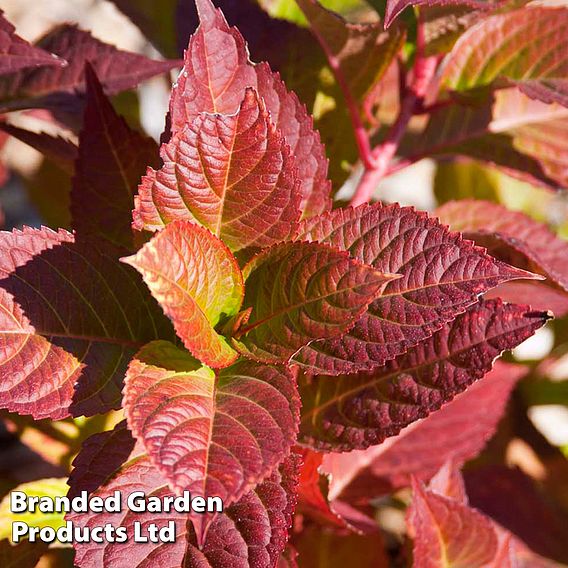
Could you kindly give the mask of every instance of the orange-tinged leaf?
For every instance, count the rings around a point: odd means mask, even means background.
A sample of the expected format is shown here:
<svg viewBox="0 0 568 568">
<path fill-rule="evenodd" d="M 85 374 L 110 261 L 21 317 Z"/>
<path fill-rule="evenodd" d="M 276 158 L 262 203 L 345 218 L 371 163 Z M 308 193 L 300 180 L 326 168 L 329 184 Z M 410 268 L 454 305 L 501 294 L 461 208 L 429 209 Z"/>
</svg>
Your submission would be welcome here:
<svg viewBox="0 0 568 568">
<path fill-rule="evenodd" d="M 195 34 L 191 37 L 184 61 L 184 67 L 173 89 L 170 104 L 170 135 L 174 135 L 201 112 L 231 114 L 237 112 L 248 86 L 254 88 L 264 102 L 274 125 L 282 135 L 296 161 L 301 182 L 301 209 L 305 217 L 323 212 L 331 207 L 330 191 L 331 187 L 327 177 L 328 164 L 320 137 L 313 127 L 313 120 L 295 94 L 288 91 L 278 74 L 272 72 L 266 62 L 255 66 L 250 62 L 245 40 L 237 29 L 229 27 L 221 11 L 215 8 L 210 0 L 197 0 L 197 6 L 201 23 Z"/>
<path fill-rule="evenodd" d="M 484 19 L 464 33 L 457 42 L 445 63 L 441 81 L 448 88 L 460 91 L 476 88 L 491 84 L 499 79 L 506 79 L 515 84 L 528 96 L 546 103 L 556 102 L 568 107 L 568 56 L 565 44 L 565 35 L 568 24 L 568 10 L 564 7 L 522 7 L 516 10 L 494 15 Z"/>
<path fill-rule="evenodd" d="M 233 252 L 248 247 L 265 247 L 286 239 L 300 215 L 300 187 L 294 160 L 280 132 L 275 129 L 263 102 L 254 90 L 248 89 L 237 113 L 229 115 L 203 113 L 197 116 L 163 146 L 161 153 L 164 164 L 160 170 L 149 169 L 139 188 L 134 214 L 134 227 L 138 229 L 157 230 L 174 220 L 185 219 L 201 224 L 223 240 Z"/>
<path fill-rule="evenodd" d="M 413 479 L 413 499 L 407 514 L 407 519 L 414 542 L 414 552 L 413 556 L 415 568 L 440 568 L 440 566 L 461 566 L 471 568 L 481 568 L 492 560 L 496 556 L 498 549 L 498 541 L 497 534 L 490 519 L 471 508 L 424 488 L 421 482 Z"/>
<path fill-rule="evenodd" d="M 285 367 L 269 366 L 243 360 L 220 372 L 217 379 L 213 371 L 201 365 L 187 353 L 166 342 L 152 342 L 140 351 L 129 367 L 125 384 L 125 409 L 129 426 L 134 434 L 144 445 L 152 461 L 177 494 L 188 489 L 192 496 L 221 497 L 226 508 L 268 476 L 288 454 L 296 436 L 300 402 L 294 377 Z M 214 516 L 206 515 L 194 521 L 200 542 Z"/>
<path fill-rule="evenodd" d="M 233 343 L 240 352 L 254 359 L 269 362 L 286 362 L 302 347 L 314 340 L 341 335 L 347 331 L 381 292 L 387 283 L 399 276 L 381 272 L 356 260 L 351 259 L 348 254 L 319 243 L 289 242 L 273 246 L 254 257 L 245 267 L 243 272 L 246 284 L 246 291 L 243 305 L 245 309 L 252 308 L 249 320 L 235 332 Z"/>
<path fill-rule="evenodd" d="M 175 221 L 155 236 L 134 255 L 122 260 L 136 268 L 142 275 L 151 292 L 173 323 L 177 333 L 191 353 L 206 365 L 216 368 L 229 366 L 237 358 L 237 354 L 214 328 L 224 316 L 231 316 L 237 313 L 243 300 L 243 286 L 242 275 L 235 259 L 225 245 L 207 229 L 186 221 Z"/>
</svg>

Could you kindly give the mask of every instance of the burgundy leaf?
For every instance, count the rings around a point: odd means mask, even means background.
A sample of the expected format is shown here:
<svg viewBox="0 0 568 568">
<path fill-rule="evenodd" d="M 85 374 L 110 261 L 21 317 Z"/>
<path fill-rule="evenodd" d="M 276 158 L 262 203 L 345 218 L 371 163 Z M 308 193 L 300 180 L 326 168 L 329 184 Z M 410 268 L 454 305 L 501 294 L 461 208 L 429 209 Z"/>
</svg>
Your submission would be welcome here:
<svg viewBox="0 0 568 568">
<path fill-rule="evenodd" d="M 548 497 L 540 491 L 538 485 L 519 469 L 509 469 L 504 466 L 487 466 L 464 472 L 465 481 L 471 505 L 486 514 L 502 527 L 514 535 L 515 540 L 519 540 L 535 552 L 554 559 L 565 564 L 568 560 L 568 552 L 566 548 L 568 533 L 565 514 L 561 514 L 559 509 L 551 505 Z"/>
<path fill-rule="evenodd" d="M 326 244 L 294 242 L 276 245 L 255 256 L 244 268 L 243 273 L 246 285 L 243 309 L 252 309 L 249 320 L 237 330 L 232 344 L 242 353 L 255 359 L 267 362 L 286 362 L 302 347 L 316 339 L 338 336 L 350 328 L 384 288 L 385 284 L 399 276 L 384 273 L 349 257 L 347 253 L 333 249 Z"/>
<path fill-rule="evenodd" d="M 379 445 L 363 451 L 357 451 L 344 454 L 328 454 L 323 460 L 322 471 L 331 475 L 330 498 L 348 502 L 357 501 L 389 493 L 410 485 L 411 476 L 426 481 L 451 458 L 458 465 L 477 456 L 494 433 L 498 423 L 504 413 L 509 396 L 517 381 L 526 374 L 527 370 L 524 366 L 498 362 L 493 370 L 449 403 L 426 418 L 403 429 L 401 433 Z"/>
<path fill-rule="evenodd" d="M 70 175 L 74 172 L 74 165 L 77 155 L 77 147 L 70 141 L 59 136 L 54 137 L 44 132 L 38 133 L 26 130 L 5 122 L 0 122 L 0 130 L 16 138 L 40 152 L 53 162 L 65 172 Z"/>
<path fill-rule="evenodd" d="M 153 566 L 186 566 L 190 568 L 246 568 L 250 566 L 273 566 L 285 546 L 293 512 L 300 460 L 298 454 L 291 454 L 271 476 L 224 511 L 210 526 L 205 542 L 199 550 L 189 514 L 179 513 L 133 513 L 125 510 L 121 513 L 88 513 L 67 515 L 78 526 L 100 526 L 106 523 L 126 527 L 130 538 L 127 543 L 75 543 L 76 563 L 81 568 L 91 568 L 110 565 L 114 568 L 149 568 Z M 119 489 L 124 495 L 141 490 L 144 494 L 162 497 L 172 495 L 160 473 L 154 468 L 139 446 L 134 448 L 121 467 L 108 463 L 104 453 L 116 434 L 105 432 L 87 440 L 85 447 L 74 462 L 75 469 L 70 479 L 72 495 L 93 487 L 91 476 L 94 474 L 98 488 L 92 495 L 106 496 Z M 134 543 L 132 539 L 134 521 L 143 524 L 154 523 L 161 527 L 167 525 L 168 521 L 174 521 L 176 528 L 176 543 L 167 545 Z M 124 437 L 129 434 L 122 423 L 114 430 L 124 430 L 119 436 Z"/>
<path fill-rule="evenodd" d="M 74 227 L 81 236 L 88 235 L 106 239 L 117 245 L 132 249 L 132 232 L 130 224 L 135 192 L 140 179 L 145 172 L 147 166 L 156 165 L 159 161 L 157 145 L 153 140 L 129 128 L 124 119 L 117 114 L 104 94 L 101 86 L 92 68 L 87 64 L 86 74 L 87 88 L 87 99 L 82 130 L 79 140 L 79 153 L 71 196 L 71 208 Z"/>
<path fill-rule="evenodd" d="M 100 80 L 107 94 L 114 94 L 134 87 L 140 82 L 160 73 L 165 73 L 179 64 L 176 60 L 155 61 L 138 54 L 122 51 L 93 37 L 89 32 L 83 31 L 74 26 L 66 24 L 58 27 L 38 42 L 38 47 L 55 54 L 69 63 L 65 66 L 54 70 L 54 67 L 24 70 L 0 80 L 0 99 L 9 101 L 5 104 L 18 108 L 34 106 L 35 102 L 24 99 L 45 97 L 54 93 L 66 93 L 85 92 L 85 63 L 90 62 Z"/>
<path fill-rule="evenodd" d="M 93 414 L 120 407 L 122 382 L 128 361 L 140 346 L 153 339 L 172 336 L 171 328 L 132 270 L 117 261 L 120 252 L 91 240 L 75 242 L 73 235 L 62 230 L 57 233 L 45 228 L 39 229 L 26 228 L 0 234 L 0 285 L 3 289 L 1 297 L 3 312 L 0 336 L 3 346 L 2 364 L 0 371 L 2 386 L 2 406 L 23 414 L 30 414 L 36 418 L 62 418 L 68 415 Z"/>
<path fill-rule="evenodd" d="M 413 499 L 407 513 L 407 522 L 414 541 L 413 565 L 417 568 L 437 568 L 442 565 L 463 566 L 470 568 L 481 568 L 493 560 L 498 551 L 498 541 L 497 534 L 490 519 L 478 512 L 456 501 L 451 500 L 423 487 L 421 482 L 413 479 Z"/>
<path fill-rule="evenodd" d="M 160 170 L 149 169 L 140 186 L 134 213 L 134 224 L 135 229 L 159 230 L 172 220 L 185 219 L 202 224 L 219 237 L 234 251 L 249 247 L 266 247 L 287 238 L 300 215 L 301 193 L 294 160 L 280 132 L 276 131 L 263 102 L 253 89 L 247 89 L 244 100 L 236 114 L 226 115 L 203 113 L 197 116 L 162 147 L 161 155 L 164 164 Z"/>
<path fill-rule="evenodd" d="M 402 274 L 402 278 L 389 283 L 381 296 L 372 303 L 367 312 L 348 333 L 339 339 L 315 342 L 295 355 L 294 361 L 303 365 L 311 372 L 333 375 L 361 370 L 370 370 L 403 353 L 429 336 L 476 301 L 479 295 L 503 281 L 529 277 L 527 273 L 494 260 L 480 248 L 476 247 L 423 213 L 395 205 L 362 205 L 355 209 L 339 209 L 302 223 L 297 232 L 297 239 L 324 242 L 340 249 L 349 251 L 352 256 L 382 272 Z"/>
<path fill-rule="evenodd" d="M 224 370 L 218 376 L 172 344 L 165 342 L 153 342 L 144 347 L 129 366 L 125 383 L 124 406 L 129 426 L 135 436 L 143 443 L 150 458 L 175 492 L 191 491 L 192 496 L 220 497 L 228 507 L 269 475 L 288 454 L 297 434 L 300 404 L 295 379 L 285 367 L 267 366 L 243 360 Z M 200 542 L 211 520 L 209 514 L 194 521 Z"/>
<path fill-rule="evenodd" d="M 512 349 L 529 337 L 551 317 L 545 312 L 530 312 L 526 306 L 504 305 L 498 299 L 477 304 L 406 354 L 399 357 L 373 372 L 366 372 L 334 378 L 323 376 L 312 378 L 301 390 L 303 413 L 300 432 L 301 439 L 319 449 L 342 451 L 361 449 L 380 443 L 386 438 L 398 434 L 401 429 L 419 419 L 423 418 L 485 375 L 491 368 L 494 360 L 505 350 Z"/>
<path fill-rule="evenodd" d="M 446 87 L 460 91 L 482 87 L 504 78 L 515 84 L 528 96 L 547 103 L 556 102 L 568 107 L 568 58 L 565 47 L 565 30 L 568 23 L 568 9 L 560 7 L 522 7 L 518 9 L 491 16 L 482 20 L 462 35 L 445 62 L 441 80 Z"/>
<path fill-rule="evenodd" d="M 236 360 L 237 354 L 223 337 L 213 329 L 225 317 L 237 314 L 243 300 L 243 278 L 236 261 L 224 243 L 203 227 L 186 221 L 174 221 L 141 248 L 136 255 L 121 260 L 137 269 L 142 275 L 151 292 L 173 323 L 177 333 L 188 350 L 203 363 L 215 368 L 226 367 Z"/>
<path fill-rule="evenodd" d="M 58 66 L 62 67 L 66 65 L 65 61 L 38 47 L 34 47 L 15 33 L 15 28 L 4 16 L 3 11 L 0 10 L 0 75 L 12 73 L 31 67 L 52 66 Z"/>
<path fill-rule="evenodd" d="M 493 255 L 505 259 L 511 263 L 544 275 L 561 288 L 568 292 L 568 242 L 560 238 L 543 223 L 537 222 L 523 213 L 511 211 L 501 205 L 484 201 L 462 200 L 448 202 L 436 210 L 435 214 L 454 230 L 466 233 L 468 237 L 487 247 Z"/>
<path fill-rule="evenodd" d="M 313 121 L 294 93 L 287 91 L 278 74 L 273 73 L 267 64 L 253 65 L 249 60 L 245 40 L 237 29 L 229 27 L 221 11 L 215 8 L 210 0 L 196 0 L 201 22 L 200 27 L 191 38 L 185 56 L 183 70 L 174 86 L 170 103 L 171 134 L 175 135 L 202 112 L 226 114 L 234 114 L 242 103 L 247 86 L 254 88 L 264 102 L 274 124 L 283 137 L 296 161 L 299 177 L 302 181 L 302 199 L 301 208 L 305 216 L 317 214 L 330 208 L 330 184 L 327 179 L 327 162 L 324 149 L 318 134 L 313 128 Z"/>
</svg>

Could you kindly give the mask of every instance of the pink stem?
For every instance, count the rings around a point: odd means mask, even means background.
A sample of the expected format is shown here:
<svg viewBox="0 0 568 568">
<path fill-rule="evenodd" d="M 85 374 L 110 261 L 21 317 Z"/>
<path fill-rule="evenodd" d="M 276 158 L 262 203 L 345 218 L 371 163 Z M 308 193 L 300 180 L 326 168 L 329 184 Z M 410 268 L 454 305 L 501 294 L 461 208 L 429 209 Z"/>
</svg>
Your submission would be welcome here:
<svg viewBox="0 0 568 568">
<path fill-rule="evenodd" d="M 372 154 L 371 167 L 365 166 L 365 171 L 359 183 L 351 202 L 351 206 L 357 206 L 369 201 L 381 180 L 389 171 L 391 162 L 406 131 L 410 120 L 422 103 L 429 84 L 436 70 L 438 57 L 424 57 L 424 36 L 423 25 L 419 21 L 417 40 L 417 49 L 413 71 L 413 81 L 405 90 L 398 116 L 388 133 L 384 141 L 373 150 Z"/>
</svg>

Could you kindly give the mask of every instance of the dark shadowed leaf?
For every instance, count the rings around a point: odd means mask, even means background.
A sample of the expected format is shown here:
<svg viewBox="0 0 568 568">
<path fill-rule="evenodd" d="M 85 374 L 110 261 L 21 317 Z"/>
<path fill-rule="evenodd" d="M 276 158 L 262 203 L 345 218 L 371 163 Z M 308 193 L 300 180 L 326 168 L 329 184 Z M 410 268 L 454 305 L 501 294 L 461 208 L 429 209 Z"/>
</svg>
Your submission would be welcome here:
<svg viewBox="0 0 568 568">
<path fill-rule="evenodd" d="M 223 317 L 235 315 L 241 306 L 244 292 L 242 275 L 235 259 L 225 245 L 207 229 L 186 221 L 174 221 L 141 248 L 135 255 L 121 260 L 134 267 L 141 273 L 152 294 L 172 321 L 178 335 L 194 356 L 207 365 L 215 368 L 228 366 L 237 359 L 237 354 L 214 328 Z"/>
<path fill-rule="evenodd" d="M 267 366 L 244 360 L 222 371 L 216 379 L 215 373 L 169 342 L 152 342 L 141 350 L 129 367 L 125 381 L 124 406 L 129 426 L 133 433 L 144 445 L 152 461 L 174 491 L 180 495 L 186 489 L 193 496 L 220 497 L 227 507 L 272 473 L 288 454 L 297 434 L 300 404 L 294 377 L 285 367 Z M 211 516 L 207 515 L 194 524 L 201 540 L 211 520 Z"/>
<path fill-rule="evenodd" d="M 343 568 L 350 566 L 361 568 L 389 568 L 389 562 L 384 541 L 380 532 L 376 532 L 370 535 L 364 535 L 341 533 L 313 524 L 304 528 L 301 533 L 293 542 L 298 552 L 298 566 L 302 568 Z"/>
<path fill-rule="evenodd" d="M 139 188 L 134 215 L 134 227 L 138 229 L 157 230 L 174 220 L 185 219 L 202 224 L 224 241 L 231 250 L 236 251 L 248 247 L 266 247 L 287 238 L 300 215 L 300 185 L 294 160 L 282 136 L 273 126 L 264 104 L 253 89 L 247 89 L 244 100 L 236 114 L 226 115 L 203 113 L 195 117 L 166 144 L 162 147 L 161 155 L 164 164 L 160 170 L 149 169 Z"/>
<path fill-rule="evenodd" d="M 324 242 L 342 250 L 347 250 L 352 256 L 382 272 L 403 274 L 401 279 L 389 283 L 379 298 L 372 303 L 367 312 L 347 334 L 336 340 L 314 342 L 295 356 L 294 360 L 314 372 L 325 374 L 338 374 L 374 368 L 404 352 L 426 338 L 476 301 L 478 296 L 503 281 L 526 277 L 527 273 L 513 268 L 486 255 L 483 249 L 476 247 L 423 213 L 395 205 L 376 204 L 352 209 L 341 209 L 303 222 L 297 232 L 297 239 Z"/>
<path fill-rule="evenodd" d="M 386 438 L 398 434 L 401 429 L 418 419 L 423 418 L 485 375 L 491 368 L 494 360 L 505 350 L 512 349 L 529 337 L 550 318 L 546 312 L 530 312 L 526 306 L 506 305 L 497 300 L 478 303 L 407 353 L 373 372 L 335 378 L 320 376 L 306 382 L 301 391 L 303 407 L 300 435 L 301 439 L 319 449 L 344 451 L 363 448 L 380 443 Z"/>
<path fill-rule="evenodd" d="M 10 544 L 9 539 L 0 540 L 0 565 L 4 568 L 35 568 L 42 555 L 47 551 L 48 545 L 38 542 L 30 543 L 27 539 L 15 546 Z"/>
<path fill-rule="evenodd" d="M 267 362 L 286 362 L 302 347 L 316 339 L 339 336 L 348 330 L 381 292 L 386 283 L 399 276 L 384 273 L 349 257 L 347 253 L 333 249 L 325 244 L 296 242 L 277 245 L 260 253 L 249 262 L 243 270 L 246 286 L 243 309 L 252 309 L 249 320 L 236 333 L 233 343 L 240 352 L 253 358 Z"/>
<path fill-rule="evenodd" d="M 297 454 L 291 454 L 272 475 L 217 517 L 210 526 L 204 545 L 199 549 L 189 515 L 180 513 L 89 513 L 68 515 L 79 526 L 99 526 L 109 523 L 126 527 L 130 537 L 126 544 L 97 544 L 92 542 L 75 544 L 77 565 L 81 568 L 98 568 L 108 564 L 115 568 L 149 568 L 153 566 L 185 566 L 189 568 L 243 568 L 274 565 L 285 546 L 294 508 L 300 458 Z M 114 434 L 106 431 L 89 439 L 74 463 L 75 469 L 70 478 L 71 491 L 75 494 L 94 485 L 91 478 L 94 474 L 98 488 L 93 494 L 103 496 L 109 495 L 120 489 L 124 494 L 139 490 L 148 495 L 163 497 L 173 494 L 167 486 L 163 477 L 153 466 L 140 445 L 134 448 L 131 441 L 123 455 L 124 464 L 121 468 L 108 463 L 104 452 Z M 165 527 L 172 520 L 176 527 L 176 542 L 169 545 L 134 543 L 132 539 L 134 522 L 139 522 L 144 526 L 151 522 Z M 115 430 L 124 429 L 123 437 L 130 436 L 122 423 Z"/>
<path fill-rule="evenodd" d="M 15 28 L 4 16 L 3 12 L 0 9 L 0 75 L 13 73 L 26 68 L 48 66 L 55 66 L 62 67 L 66 65 L 65 61 L 38 47 L 34 47 L 15 33 Z"/>
<path fill-rule="evenodd" d="M 568 560 L 568 552 L 566 546 L 568 535 L 568 527 L 565 513 L 550 503 L 549 497 L 541 492 L 537 484 L 519 469 L 509 469 L 504 466 L 488 466 L 483 468 L 478 468 L 464 473 L 467 490 L 470 500 L 470 504 L 489 516 L 535 552 L 554 559 L 565 564 Z"/>
<path fill-rule="evenodd" d="M 424 488 L 421 482 L 413 479 L 413 499 L 407 513 L 407 519 L 410 535 L 414 541 L 413 557 L 416 568 L 437 568 L 443 565 L 452 566 L 466 566 L 470 568 L 481 568 L 493 560 L 498 551 L 498 541 L 497 534 L 490 519 L 465 505 Z"/>
<path fill-rule="evenodd" d="M 523 366 L 498 362 L 491 372 L 449 403 L 426 418 L 407 427 L 396 436 L 379 445 L 363 451 L 357 451 L 344 454 L 327 454 L 323 460 L 322 471 L 331 475 L 330 498 L 349 502 L 386 494 L 409 485 L 411 476 L 426 481 L 450 458 L 460 464 L 478 455 L 493 434 L 504 412 L 511 391 L 517 382 L 528 370 Z"/>
<path fill-rule="evenodd" d="M 93 37 L 89 32 L 83 31 L 71 25 L 61 25 L 38 42 L 38 47 L 55 54 L 69 63 L 60 69 L 55 67 L 23 70 L 15 74 L 0 79 L 0 105 L 9 108 L 27 108 L 37 106 L 52 105 L 57 101 L 49 95 L 65 93 L 69 95 L 85 91 L 85 79 L 84 70 L 86 61 L 91 63 L 107 94 L 114 94 L 134 87 L 140 82 L 157 74 L 167 72 L 178 64 L 176 60 L 157 61 L 138 54 L 122 51 Z"/>
<path fill-rule="evenodd" d="M 66 173 L 70 175 L 74 172 L 74 163 L 77 156 L 77 147 L 70 141 L 59 136 L 54 137 L 44 132 L 38 133 L 26 130 L 5 122 L 0 122 L 0 129 L 10 135 L 18 139 L 43 154 Z"/>
<path fill-rule="evenodd" d="M 562 289 L 568 292 L 568 242 L 560 238 L 543 223 L 533 220 L 524 213 L 512 211 L 501 205 L 479 200 L 461 200 L 450 202 L 437 209 L 435 213 L 443 223 L 448 224 L 454 230 L 465 233 L 467 237 L 488 248 L 492 255 L 501 258 L 514 265 L 542 274 Z"/>
<path fill-rule="evenodd" d="M 57 233 L 45 228 L 39 229 L 26 228 L 0 234 L 0 280 L 3 310 L 1 336 L 4 355 L 0 369 L 2 380 L 2 406 L 22 414 L 30 414 L 36 418 L 62 418 L 68 415 L 95 414 L 120 406 L 122 382 L 128 361 L 145 342 L 161 337 L 171 337 L 172 333 L 169 323 L 147 292 L 134 271 L 118 262 L 119 250 L 102 246 L 91 240 L 75 242 L 72 234 L 62 230 Z"/>
<path fill-rule="evenodd" d="M 547 103 L 556 102 L 568 107 L 568 55 L 565 48 L 565 32 L 568 25 L 568 9 L 561 7 L 530 6 L 485 18 L 464 33 L 457 42 L 445 63 L 441 81 L 443 85 L 454 90 L 462 91 L 490 85 L 499 79 L 506 79 L 515 84 L 528 96 Z"/>
<path fill-rule="evenodd" d="M 237 29 L 229 27 L 221 11 L 214 8 L 210 0 L 198 0 L 197 5 L 201 21 L 201 25 L 191 39 L 185 57 L 183 70 L 174 86 L 170 103 L 170 122 L 172 135 L 179 131 L 198 114 L 202 112 L 232 114 L 237 111 L 244 97 L 246 88 L 252 86 L 263 100 L 274 124 L 283 136 L 296 160 L 299 177 L 302 181 L 302 210 L 307 217 L 330 208 L 330 185 L 327 179 L 327 159 L 318 134 L 313 128 L 313 121 L 294 93 L 287 91 L 279 76 L 271 71 L 267 63 L 253 66 L 249 60 L 245 40 Z"/>
<path fill-rule="evenodd" d="M 132 240 L 131 218 L 136 188 L 147 166 L 155 166 L 159 163 L 158 148 L 153 140 L 129 128 L 124 119 L 117 114 L 104 94 L 101 86 L 92 68 L 89 65 L 86 71 L 87 89 L 87 99 L 82 130 L 79 140 L 79 153 L 71 195 L 71 207 L 73 227 L 81 234 L 106 239 L 115 244 L 130 250 L 133 246 Z"/>
</svg>

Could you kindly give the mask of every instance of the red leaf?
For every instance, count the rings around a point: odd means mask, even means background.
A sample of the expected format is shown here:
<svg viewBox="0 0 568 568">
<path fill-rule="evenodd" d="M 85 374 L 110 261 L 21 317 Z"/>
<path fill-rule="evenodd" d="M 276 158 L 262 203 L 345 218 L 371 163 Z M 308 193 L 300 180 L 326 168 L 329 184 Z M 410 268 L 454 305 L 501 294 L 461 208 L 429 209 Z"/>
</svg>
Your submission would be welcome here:
<svg viewBox="0 0 568 568">
<path fill-rule="evenodd" d="M 171 134 L 176 135 L 201 112 L 231 114 L 237 111 L 244 97 L 246 88 L 252 86 L 263 100 L 276 128 L 283 136 L 296 160 L 299 178 L 302 182 L 302 199 L 301 208 L 305 216 L 317 214 L 330 208 L 330 184 L 327 180 L 327 160 L 318 134 L 313 128 L 313 121 L 294 93 L 288 92 L 277 74 L 273 73 L 267 64 L 253 65 L 249 60 L 245 40 L 237 29 L 229 27 L 221 11 L 214 8 L 210 0 L 197 0 L 201 25 L 191 38 L 185 56 L 183 70 L 174 86 L 170 103 Z"/>
<path fill-rule="evenodd" d="M 341 335 L 350 328 L 366 309 L 370 302 L 380 294 L 386 283 L 399 276 L 386 274 L 349 257 L 347 253 L 335 250 L 325 244 L 296 242 L 277 245 L 260 253 L 245 266 L 243 273 L 246 284 L 246 290 L 243 308 L 252 310 L 247 323 L 236 331 L 233 343 L 240 352 L 255 359 L 267 362 L 286 362 L 302 347 L 316 339 Z"/>
<path fill-rule="evenodd" d="M 348 333 L 339 339 L 315 342 L 295 355 L 294 361 L 303 365 L 312 373 L 317 372 L 332 375 L 372 369 L 401 354 L 422 341 L 477 301 L 478 296 L 500 283 L 508 280 L 531 277 L 526 273 L 494 260 L 484 252 L 423 213 L 393 205 L 376 204 L 371 206 L 366 205 L 353 209 L 339 209 L 316 218 L 303 221 L 297 232 L 297 239 L 324 242 L 342 250 L 346 250 L 354 257 L 382 272 L 402 274 L 402 278 L 389 283 L 381 296 L 372 303 L 367 312 Z"/>
<path fill-rule="evenodd" d="M 3 387 L 1 402 L 3 407 L 39 418 L 61 418 L 68 415 L 93 414 L 120 407 L 121 385 L 128 361 L 143 344 L 158 337 L 172 337 L 169 324 L 132 271 L 118 262 L 119 251 L 90 240 L 74 242 L 73 235 L 62 230 L 57 233 L 45 228 L 39 229 L 25 228 L 0 235 L 0 285 L 4 290 L 1 299 L 4 314 L 0 326 L 0 340 L 4 343 L 0 376 Z"/>
<path fill-rule="evenodd" d="M 303 413 L 300 431 L 301 439 L 319 449 L 342 451 L 367 448 L 399 433 L 401 429 L 437 409 L 475 381 L 481 379 L 491 368 L 494 360 L 505 350 L 512 349 L 529 337 L 549 319 L 548 313 L 527 311 L 527 306 L 505 305 L 498 300 L 479 303 L 412 350 L 373 372 L 368 372 L 332 378 L 324 376 L 316 377 L 302 388 Z"/>
<path fill-rule="evenodd" d="M 148 165 L 156 165 L 159 160 L 157 145 L 153 140 L 129 128 L 124 119 L 117 114 L 104 94 L 101 86 L 92 68 L 87 64 L 86 74 L 87 88 L 87 99 L 82 130 L 79 140 L 79 153 L 71 196 L 71 209 L 74 227 L 82 237 L 88 235 L 98 238 L 104 238 L 117 245 L 132 249 L 131 215 L 136 188 Z"/>
<path fill-rule="evenodd" d="M 453 230 L 460 231 L 490 249 L 493 255 L 504 259 L 516 265 L 544 275 L 555 284 L 568 291 L 568 242 L 558 237 L 543 223 L 537 222 L 523 213 L 511 211 L 501 205 L 484 201 L 463 200 L 449 202 L 437 209 L 435 213 L 441 221 L 450 225 Z"/>
<path fill-rule="evenodd" d="M 482 87 L 504 78 L 515 84 L 528 96 L 546 103 L 556 102 L 568 107 L 568 59 L 565 47 L 565 30 L 568 25 L 568 10 L 561 7 L 524 7 L 485 18 L 465 32 L 458 40 L 445 62 L 441 80 L 448 88 L 460 91 Z"/>
<path fill-rule="evenodd" d="M 419 568 L 437 568 L 442 565 L 463 566 L 470 568 L 481 568 L 496 556 L 498 549 L 497 534 L 490 519 L 473 509 L 424 488 L 420 482 L 413 478 L 413 499 L 407 513 L 408 528 L 414 540 L 414 567 Z"/>
<path fill-rule="evenodd" d="M 561 290 L 548 286 L 544 283 L 520 281 L 503 284 L 487 293 L 486 298 L 500 298 L 504 301 L 509 302 L 516 302 L 529 305 L 534 309 L 543 311 L 549 310 L 554 314 L 556 318 L 562 318 L 568 314 L 568 295 Z"/>
<path fill-rule="evenodd" d="M 267 366 L 243 360 L 222 371 L 217 378 L 211 370 L 202 366 L 185 352 L 166 342 L 153 342 L 144 347 L 129 366 L 125 383 L 124 406 L 129 426 L 134 434 L 144 445 L 152 461 L 178 495 L 187 490 L 194 496 L 219 496 L 227 507 L 268 476 L 289 452 L 296 438 L 300 404 L 295 379 L 285 367 Z M 211 520 L 211 515 L 194 520 L 200 542 Z"/>
<path fill-rule="evenodd" d="M 428 480 L 451 457 L 456 464 L 460 464 L 477 456 L 494 433 L 498 423 L 503 415 L 510 393 L 517 382 L 528 370 L 523 366 L 498 362 L 493 370 L 449 403 L 426 418 L 407 427 L 401 433 L 379 445 L 363 451 L 326 455 L 321 470 L 331 476 L 330 498 L 349 502 L 363 500 L 370 497 L 390 493 L 410 484 L 410 477 L 414 476 L 421 480 Z"/>
<path fill-rule="evenodd" d="M 6 105 L 15 108 L 27 108 L 38 104 L 38 101 L 25 100 L 34 97 L 45 97 L 54 93 L 66 93 L 85 92 L 85 79 L 84 70 L 86 61 L 90 63 L 101 81 L 106 94 L 114 94 L 134 87 L 142 81 L 160 73 L 165 73 L 179 64 L 176 60 L 155 61 L 138 54 L 122 51 L 93 37 L 89 32 L 83 31 L 71 25 L 61 25 L 37 43 L 39 47 L 54 54 L 67 61 L 67 65 L 56 70 L 52 67 L 21 71 L 0 82 L 0 99 L 9 99 Z"/>
<path fill-rule="evenodd" d="M 299 453 L 301 452 L 303 459 L 303 465 L 301 469 L 298 491 L 299 502 L 298 507 L 298 511 L 313 518 L 319 523 L 335 527 L 344 528 L 346 524 L 339 515 L 333 511 L 328 500 L 328 491 L 329 479 L 320 473 L 320 468 L 324 455 L 307 448 L 300 448 Z"/>
<path fill-rule="evenodd" d="M 454 459 L 448 459 L 431 479 L 428 485 L 429 490 L 462 504 L 468 505 L 468 498 L 466 492 L 464 480 Z"/>
<path fill-rule="evenodd" d="M 16 72 L 26 68 L 46 66 L 65 66 L 65 61 L 37 47 L 32 46 L 26 41 L 15 33 L 15 28 L 4 16 L 0 9 L 0 75 L 2 75 Z"/>
<path fill-rule="evenodd" d="M 151 292 L 173 323 L 177 333 L 188 350 L 203 363 L 216 368 L 229 366 L 237 358 L 237 354 L 214 328 L 224 316 L 231 316 L 237 313 L 243 300 L 243 284 L 242 275 L 236 261 L 224 243 L 204 228 L 186 221 L 174 221 L 139 250 L 137 254 L 121 260 L 137 269 L 142 275 Z"/>
<path fill-rule="evenodd" d="M 112 543 L 98 544 L 93 542 L 75 543 L 77 565 L 83 568 L 98 568 L 102 566 L 116 568 L 148 568 L 152 566 L 186 566 L 190 568 L 246 568 L 250 566 L 271 566 L 275 564 L 285 545 L 295 503 L 295 495 L 300 461 L 297 454 L 292 454 L 270 477 L 224 511 L 211 525 L 203 547 L 198 550 L 195 533 L 190 523 L 191 516 L 181 513 L 88 513 L 67 515 L 78 526 L 100 526 L 106 523 L 126 527 L 130 537 L 127 543 Z M 164 484 L 164 479 L 151 464 L 149 459 L 138 447 L 124 457 L 125 463 L 119 468 L 107 462 L 105 451 L 119 430 L 123 430 L 122 438 L 129 434 L 122 423 L 112 432 L 95 435 L 86 442 L 83 449 L 74 462 L 75 468 L 70 480 L 72 494 L 94 487 L 90 476 L 94 475 L 97 486 L 104 478 L 104 483 L 92 494 L 105 497 L 120 489 L 124 495 L 141 490 L 144 494 L 162 497 L 173 494 Z M 163 527 L 172 519 L 176 526 L 176 543 L 165 546 L 151 543 L 133 543 L 133 522 L 140 522 L 143 526 L 151 522 Z"/>
<path fill-rule="evenodd" d="M 140 186 L 134 213 L 134 225 L 136 229 L 158 230 L 173 220 L 184 219 L 202 224 L 219 237 L 234 251 L 251 246 L 264 248 L 287 238 L 300 215 L 301 193 L 294 160 L 282 136 L 273 126 L 265 106 L 254 90 L 248 88 L 237 114 L 225 115 L 203 113 L 195 117 L 163 147 L 161 153 L 164 166 L 158 171 L 149 169 Z"/>
</svg>

